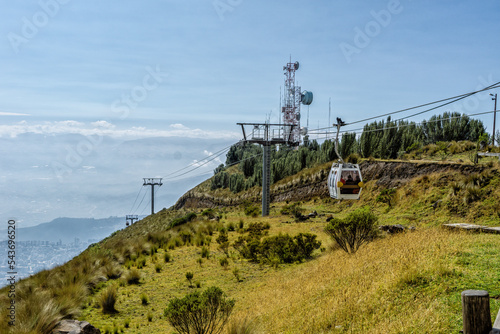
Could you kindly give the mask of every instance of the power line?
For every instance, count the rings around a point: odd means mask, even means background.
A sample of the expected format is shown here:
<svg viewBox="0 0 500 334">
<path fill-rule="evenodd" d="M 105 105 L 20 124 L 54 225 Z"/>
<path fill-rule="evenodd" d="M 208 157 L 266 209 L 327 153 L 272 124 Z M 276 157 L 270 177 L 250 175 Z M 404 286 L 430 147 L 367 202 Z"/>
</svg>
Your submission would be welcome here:
<svg viewBox="0 0 500 334">
<path fill-rule="evenodd" d="M 412 107 L 399 110 L 392 112 L 379 115 L 351 122 L 345 125 L 351 125 L 383 117 L 411 110 L 420 108 L 434 104 L 446 101 L 453 100 L 453 101 L 445 103 L 439 106 L 424 110 L 424 111 L 401 118 L 402 119 L 410 118 L 441 107 L 458 101 L 481 92 L 493 89 L 500 87 L 500 82 L 497 82 L 483 89 L 463 94 L 443 99 L 435 101 Z M 329 127 L 319 128 L 315 130 L 322 130 L 331 129 L 334 127 L 330 126 Z M 314 134 L 314 129 L 310 132 Z"/>
<path fill-rule="evenodd" d="M 164 179 L 170 179 L 178 177 L 184 175 L 201 167 L 209 162 L 213 160 L 231 148 L 234 144 L 231 144 L 231 145 L 224 148 L 212 154 L 205 158 L 198 161 L 197 160 L 184 167 L 165 176 L 164 175 Z M 178 175 L 174 175 L 181 172 L 182 172 L 187 169 L 198 164 L 203 161 L 208 159 L 208 161 L 197 166 L 191 170 L 180 174 Z"/>
<path fill-rule="evenodd" d="M 382 127 L 377 129 L 365 130 L 362 128 L 357 129 L 340 131 L 340 133 L 353 133 L 358 134 L 374 132 L 381 131 L 398 128 L 402 128 L 410 126 L 414 126 L 432 123 L 443 121 L 465 117 L 477 116 L 482 115 L 494 113 L 496 111 L 490 111 L 486 112 L 482 112 L 473 114 L 463 114 L 459 116 L 455 116 L 441 119 L 431 120 L 425 120 L 418 123 L 412 122 L 408 124 L 401 124 L 389 127 Z M 327 134 L 333 134 L 333 132 L 324 132 L 315 134 L 319 136 Z M 395 122 L 402 120 L 401 120 L 390 121 Z"/>
<path fill-rule="evenodd" d="M 139 190 L 139 192 L 138 192 L 133 204 L 131 208 L 131 212 L 132 210 L 135 206 L 135 205 L 137 202 L 137 200 L 143 188 L 142 186 Z"/>
</svg>

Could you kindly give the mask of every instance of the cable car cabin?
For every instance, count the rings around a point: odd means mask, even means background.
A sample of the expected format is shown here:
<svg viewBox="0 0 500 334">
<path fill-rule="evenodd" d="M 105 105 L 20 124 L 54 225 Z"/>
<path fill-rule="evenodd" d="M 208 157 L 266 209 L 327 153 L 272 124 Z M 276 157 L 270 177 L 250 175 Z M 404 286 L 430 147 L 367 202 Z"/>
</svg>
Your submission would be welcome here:
<svg viewBox="0 0 500 334">
<path fill-rule="evenodd" d="M 345 164 L 337 163 L 333 163 L 328 178 L 328 186 L 331 197 L 335 199 L 359 199 L 363 185 L 362 176 L 358 164 L 344 163 Z"/>
</svg>

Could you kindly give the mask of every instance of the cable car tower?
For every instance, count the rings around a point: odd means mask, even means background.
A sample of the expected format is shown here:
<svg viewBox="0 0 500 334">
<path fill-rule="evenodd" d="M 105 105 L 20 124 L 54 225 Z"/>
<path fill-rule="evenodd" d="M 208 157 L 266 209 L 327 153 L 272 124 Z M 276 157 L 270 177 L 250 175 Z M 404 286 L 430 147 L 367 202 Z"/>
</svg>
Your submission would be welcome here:
<svg viewBox="0 0 500 334">
<path fill-rule="evenodd" d="M 311 105 L 313 98 L 313 93 L 305 90 L 302 94 L 299 87 L 295 86 L 295 71 L 300 67 L 298 62 L 292 63 L 291 60 L 283 68 L 285 75 L 285 90 L 282 109 L 283 115 L 283 124 L 257 123 L 237 123 L 242 129 L 244 139 L 243 142 L 256 143 L 262 145 L 263 149 L 263 164 L 262 187 L 262 216 L 269 215 L 270 194 L 271 172 L 271 145 L 286 145 L 296 147 L 300 144 L 300 136 L 308 134 L 306 128 L 300 129 L 300 104 Z M 246 131 L 244 126 L 252 126 L 252 131 Z"/>
</svg>

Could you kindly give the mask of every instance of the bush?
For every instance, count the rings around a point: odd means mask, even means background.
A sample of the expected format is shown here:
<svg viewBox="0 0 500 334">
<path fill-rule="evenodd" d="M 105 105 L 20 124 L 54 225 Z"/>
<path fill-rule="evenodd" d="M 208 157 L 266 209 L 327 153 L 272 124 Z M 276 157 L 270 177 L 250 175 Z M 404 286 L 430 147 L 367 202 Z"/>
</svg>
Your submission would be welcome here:
<svg viewBox="0 0 500 334">
<path fill-rule="evenodd" d="M 216 241 L 219 245 L 219 248 L 226 254 L 228 254 L 228 249 L 229 245 L 228 236 L 227 232 L 225 230 L 221 230 L 218 237 L 217 237 Z"/>
<path fill-rule="evenodd" d="M 367 207 L 351 212 L 345 219 L 333 218 L 326 227 L 325 230 L 345 252 L 354 254 L 358 250 L 361 245 L 374 239 L 377 235 L 378 230 L 376 226 L 378 218 Z"/>
<path fill-rule="evenodd" d="M 261 212 L 259 208 L 255 205 L 249 205 L 245 207 L 244 210 L 245 215 L 249 216 L 256 217 L 261 214 Z"/>
<path fill-rule="evenodd" d="M 189 282 L 191 288 L 192 285 L 192 280 L 194 276 L 195 275 L 191 272 L 187 272 L 186 274 L 186 278 Z"/>
<path fill-rule="evenodd" d="M 226 257 L 222 258 L 221 257 L 220 262 L 219 260 L 221 266 L 225 269 L 227 269 L 227 268 L 229 264 L 228 258 Z"/>
<path fill-rule="evenodd" d="M 103 313 L 116 313 L 115 305 L 117 301 L 117 293 L 116 288 L 114 285 L 110 285 L 107 289 L 102 292 L 99 299 L 100 305 L 102 308 Z"/>
<path fill-rule="evenodd" d="M 140 271 L 134 268 L 127 273 L 126 280 L 128 284 L 139 284 L 141 277 Z"/>
<path fill-rule="evenodd" d="M 172 228 L 176 226 L 182 225 L 191 221 L 195 219 L 197 216 L 196 214 L 192 212 L 193 213 L 189 213 L 182 217 L 176 218 L 171 221 L 170 226 Z"/>
<path fill-rule="evenodd" d="M 287 234 L 280 234 L 276 236 L 265 238 L 260 242 L 260 238 L 254 238 L 250 237 L 246 239 L 241 237 L 234 243 L 234 247 L 238 250 L 243 257 L 255 262 L 280 264 L 278 263 L 294 263 L 311 257 L 313 251 L 321 247 L 321 242 L 316 240 L 317 236 L 309 233 L 300 233 L 293 237 Z"/>
<path fill-rule="evenodd" d="M 149 300 L 146 294 L 144 293 L 142 293 L 140 297 L 142 305 L 147 305 L 149 304 Z"/>
<path fill-rule="evenodd" d="M 287 215 L 291 214 L 295 217 L 297 218 L 301 216 L 302 216 L 302 212 L 305 210 L 299 205 L 301 204 L 297 202 L 289 205 L 285 205 L 280 211 L 281 214 L 283 215 Z"/>
<path fill-rule="evenodd" d="M 164 261 L 166 262 L 170 262 L 171 258 L 170 254 L 167 252 L 165 252 L 164 255 Z"/>
<path fill-rule="evenodd" d="M 210 256 L 210 252 L 208 247 L 203 246 L 201 252 L 201 257 L 203 258 L 207 258 L 207 260 Z"/>
<path fill-rule="evenodd" d="M 187 295 L 181 299 L 175 298 L 170 301 L 164 312 L 165 317 L 177 332 L 186 334 L 191 333 L 199 334 L 208 333 L 219 334 L 227 322 L 235 303 L 234 299 L 227 299 L 225 295 L 221 289 L 217 287 L 209 287 L 202 293 L 196 291 Z"/>
</svg>

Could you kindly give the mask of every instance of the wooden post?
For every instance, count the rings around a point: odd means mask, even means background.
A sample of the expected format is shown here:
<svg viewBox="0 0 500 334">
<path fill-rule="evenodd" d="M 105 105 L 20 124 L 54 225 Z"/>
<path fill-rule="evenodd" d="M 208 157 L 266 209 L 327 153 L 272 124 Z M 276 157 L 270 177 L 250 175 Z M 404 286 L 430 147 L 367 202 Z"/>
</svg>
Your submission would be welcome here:
<svg viewBox="0 0 500 334">
<path fill-rule="evenodd" d="M 461 293 L 463 324 L 463 334 L 488 334 L 492 329 L 489 301 L 489 292 L 482 290 L 466 290 Z"/>
</svg>

